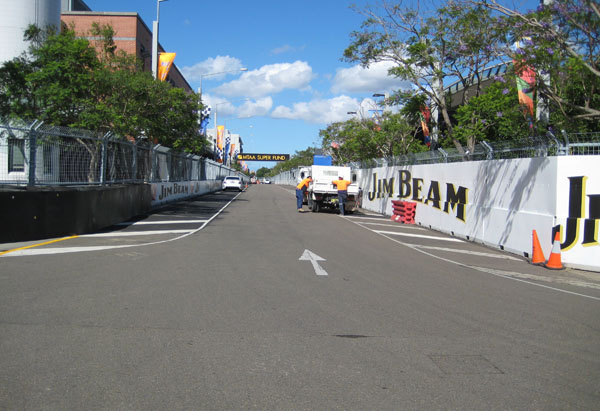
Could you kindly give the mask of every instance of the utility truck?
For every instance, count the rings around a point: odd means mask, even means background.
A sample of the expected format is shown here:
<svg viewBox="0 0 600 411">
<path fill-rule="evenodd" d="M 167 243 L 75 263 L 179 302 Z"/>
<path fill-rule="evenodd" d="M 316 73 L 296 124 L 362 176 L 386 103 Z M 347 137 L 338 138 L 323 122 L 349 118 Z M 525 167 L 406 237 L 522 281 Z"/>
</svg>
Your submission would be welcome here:
<svg viewBox="0 0 600 411">
<path fill-rule="evenodd" d="M 345 180 L 354 182 L 347 187 L 348 196 L 344 211 L 350 213 L 356 210 L 359 198 L 359 188 L 356 182 L 356 176 L 350 167 L 313 165 L 308 167 L 300 167 L 298 175 L 298 183 L 311 174 L 313 180 L 305 194 L 304 203 L 314 212 L 319 212 L 324 208 L 335 209 L 339 209 L 337 187 L 331 182 L 341 177 Z"/>
</svg>

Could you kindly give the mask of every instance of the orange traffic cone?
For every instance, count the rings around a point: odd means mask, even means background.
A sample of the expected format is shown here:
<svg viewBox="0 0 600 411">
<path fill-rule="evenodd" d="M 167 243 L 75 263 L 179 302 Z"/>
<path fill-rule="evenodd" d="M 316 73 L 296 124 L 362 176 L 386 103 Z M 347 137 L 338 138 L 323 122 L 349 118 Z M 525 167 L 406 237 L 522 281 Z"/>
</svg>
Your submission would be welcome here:
<svg viewBox="0 0 600 411">
<path fill-rule="evenodd" d="M 560 232 L 557 230 L 550 255 L 548 261 L 545 265 L 546 268 L 557 270 L 560 270 L 564 268 L 561 261 L 560 242 Z"/>
<path fill-rule="evenodd" d="M 544 257 L 543 253 L 537 234 L 536 230 L 533 230 L 532 260 L 531 259 L 531 264 L 536 265 L 544 265 L 546 261 Z"/>
</svg>

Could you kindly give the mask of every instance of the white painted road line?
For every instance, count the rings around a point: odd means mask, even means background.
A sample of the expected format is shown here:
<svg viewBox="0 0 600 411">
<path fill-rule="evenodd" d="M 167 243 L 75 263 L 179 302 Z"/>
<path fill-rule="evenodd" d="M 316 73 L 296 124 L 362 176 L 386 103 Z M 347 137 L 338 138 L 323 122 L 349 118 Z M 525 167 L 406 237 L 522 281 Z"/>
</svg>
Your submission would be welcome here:
<svg viewBox="0 0 600 411">
<path fill-rule="evenodd" d="M 391 222 L 387 224 L 380 223 L 364 222 L 358 222 L 356 223 L 362 226 L 369 225 L 373 225 L 391 227 L 402 227 L 403 229 L 422 230 L 426 230 L 423 228 L 418 226 L 412 225 L 403 225 L 393 222 Z M 367 228 L 369 227 L 364 227 Z"/>
<path fill-rule="evenodd" d="M 391 219 L 384 216 L 381 217 L 383 218 L 371 217 L 351 216 L 345 216 L 343 217 L 348 219 L 355 220 L 372 220 L 387 221 L 391 221 Z"/>
<path fill-rule="evenodd" d="M 209 220 L 163 220 L 159 221 L 141 221 L 133 222 L 135 221 L 127 222 L 123 222 L 115 224 L 117 226 L 131 226 L 144 225 L 177 224 L 194 224 L 198 223 L 199 224 L 205 223 Z"/>
<path fill-rule="evenodd" d="M 482 256 L 487 257 L 512 260 L 517 261 L 523 261 L 522 259 L 506 255 L 479 252 L 468 250 L 448 248 L 431 246 L 426 246 L 415 244 L 407 244 L 416 248 L 441 251 L 446 251 L 454 253 L 461 253 L 465 254 Z"/>
<path fill-rule="evenodd" d="M 428 239 L 445 241 L 452 242 L 459 242 L 464 243 L 464 241 L 459 239 L 453 238 L 442 237 L 423 235 L 398 232 L 387 231 L 379 230 L 370 230 L 372 231 L 379 234 L 389 235 L 393 235 L 411 237 L 421 238 Z"/>
<path fill-rule="evenodd" d="M 118 246 L 112 245 L 110 246 L 99 246 L 77 247 L 61 247 L 28 249 L 24 250 L 18 250 L 6 255 L 5 257 L 35 256 L 40 255 L 48 255 L 79 252 L 96 251 L 111 249 L 134 247 L 139 245 L 120 245 Z"/>
<path fill-rule="evenodd" d="M 137 247 L 162 244 L 179 240 L 186 237 L 194 234 L 202 230 L 228 207 L 231 203 L 237 199 L 241 193 L 239 193 L 220 209 L 210 218 L 198 228 L 192 231 L 186 230 L 178 230 L 184 233 L 182 235 L 164 240 L 140 244 L 119 245 L 80 247 L 58 248 L 32 249 L 33 248 L 11 250 L 0 255 L 0 258 L 9 257 L 27 256 L 38 255 L 76 252 L 95 251 L 111 249 L 115 249 L 133 247 Z M 66 239 L 84 237 L 86 236 L 75 236 L 73 237 L 69 237 Z M 162 230 L 160 233 L 164 233 Z"/>
<path fill-rule="evenodd" d="M 179 234 L 192 232 L 194 230 L 149 230 L 147 231 L 137 231 L 117 232 L 101 233 L 81 235 L 79 236 L 80 238 L 103 237 L 115 237 L 138 236 L 152 235 L 169 234 Z"/>
</svg>

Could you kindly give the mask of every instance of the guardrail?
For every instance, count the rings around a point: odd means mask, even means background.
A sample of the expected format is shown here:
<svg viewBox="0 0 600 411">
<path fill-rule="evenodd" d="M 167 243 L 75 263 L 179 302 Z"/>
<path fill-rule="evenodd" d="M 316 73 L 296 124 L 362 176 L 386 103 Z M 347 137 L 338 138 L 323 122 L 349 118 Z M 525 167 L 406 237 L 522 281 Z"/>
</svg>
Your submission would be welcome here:
<svg viewBox="0 0 600 411">
<path fill-rule="evenodd" d="M 131 141 L 120 138 L 111 133 L 100 135 L 89 131 L 64 127 L 49 126 L 37 121 L 29 124 L 0 124 L 0 184 L 37 186 L 50 185 L 99 185 L 121 183 L 167 182 L 209 180 L 217 180 L 229 175 L 243 175 L 237 171 L 220 163 L 199 156 L 177 152 L 167 147 L 152 144 L 146 140 L 140 139 Z"/>
</svg>

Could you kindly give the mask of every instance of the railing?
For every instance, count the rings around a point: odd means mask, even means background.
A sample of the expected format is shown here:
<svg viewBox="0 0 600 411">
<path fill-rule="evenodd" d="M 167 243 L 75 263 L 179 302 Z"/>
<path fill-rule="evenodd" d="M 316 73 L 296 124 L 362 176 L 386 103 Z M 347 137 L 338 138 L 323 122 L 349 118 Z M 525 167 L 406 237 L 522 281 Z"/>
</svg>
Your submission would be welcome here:
<svg viewBox="0 0 600 411">
<path fill-rule="evenodd" d="M 563 132 L 557 135 L 549 133 L 544 136 L 532 137 L 519 141 L 491 142 L 484 141 L 477 143 L 472 151 L 466 149 L 462 152 L 457 149 L 440 148 L 436 150 L 395 157 L 362 161 L 350 163 L 353 168 L 366 168 L 386 166 L 412 165 L 472 161 L 497 159 L 526 158 L 565 155 L 600 155 L 600 132 L 569 134 Z"/>
<path fill-rule="evenodd" d="M 600 155 L 600 132 L 590 133 L 567 134 L 563 132 L 557 136 L 551 133 L 538 137 L 532 137 L 519 141 L 489 143 L 484 141 L 476 144 L 472 152 L 468 149 L 461 152 L 456 149 L 439 149 L 430 151 L 388 158 L 374 159 L 346 164 L 354 169 L 365 169 L 378 167 L 415 165 L 499 159 L 526 158 L 571 155 Z M 300 173 L 300 167 L 282 172 L 270 179 L 276 184 L 297 184 Z"/>
<path fill-rule="evenodd" d="M 42 185 L 94 185 L 126 183 L 208 180 L 221 179 L 228 175 L 242 175 L 235 170 L 224 165 L 199 156 L 176 152 L 169 148 L 152 144 L 144 140 L 129 141 L 125 139 L 119 139 L 111 133 L 100 135 L 88 131 L 64 127 L 47 126 L 37 121 L 30 124 L 0 124 L 0 184 L 37 186 Z"/>
</svg>

